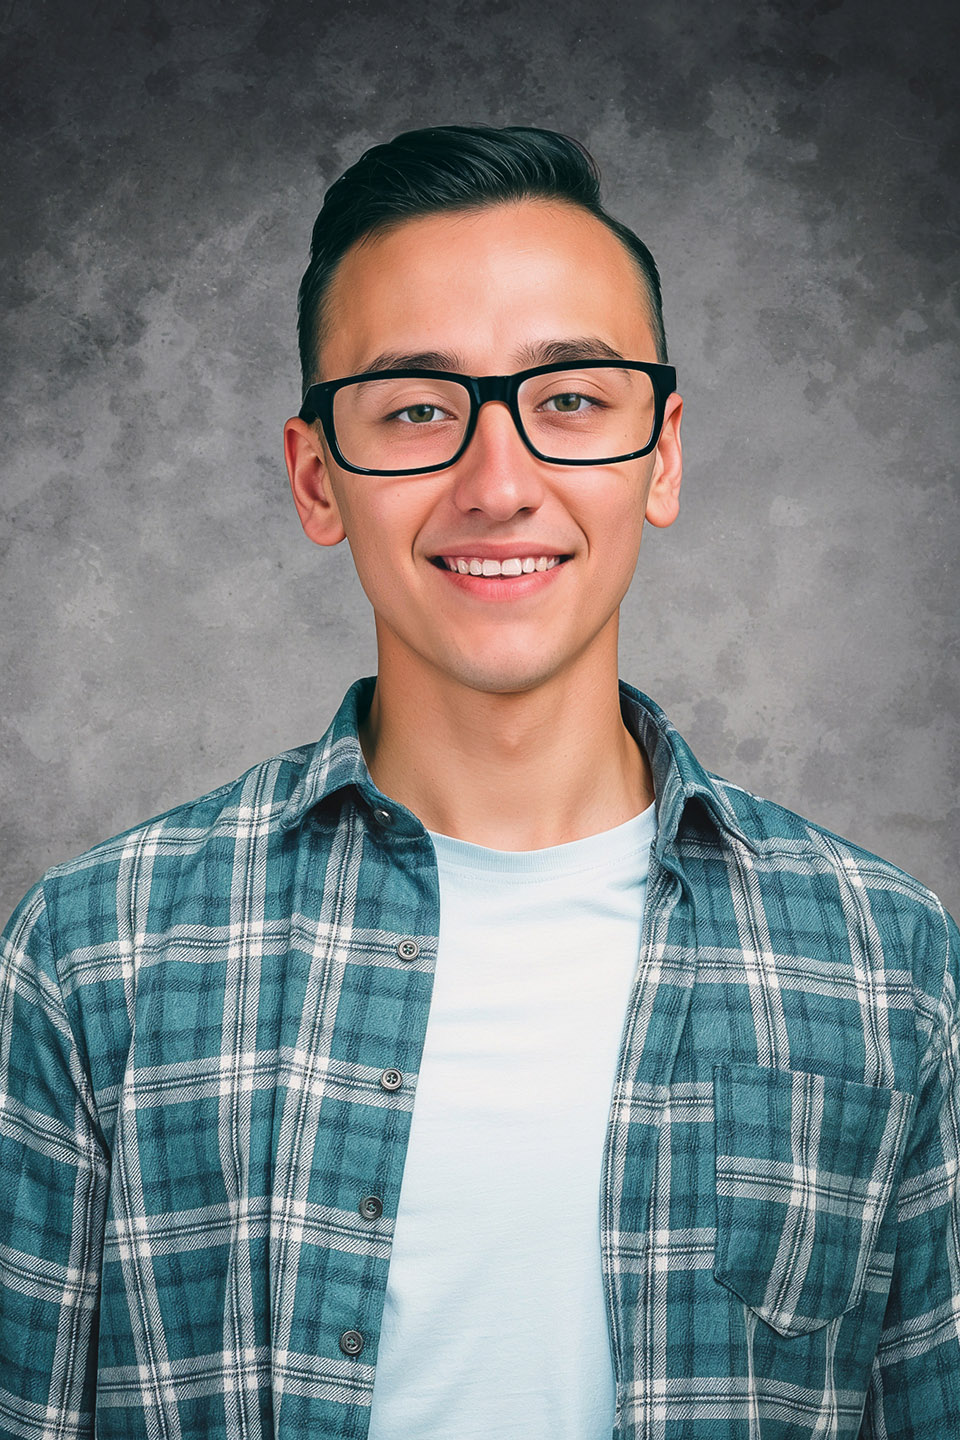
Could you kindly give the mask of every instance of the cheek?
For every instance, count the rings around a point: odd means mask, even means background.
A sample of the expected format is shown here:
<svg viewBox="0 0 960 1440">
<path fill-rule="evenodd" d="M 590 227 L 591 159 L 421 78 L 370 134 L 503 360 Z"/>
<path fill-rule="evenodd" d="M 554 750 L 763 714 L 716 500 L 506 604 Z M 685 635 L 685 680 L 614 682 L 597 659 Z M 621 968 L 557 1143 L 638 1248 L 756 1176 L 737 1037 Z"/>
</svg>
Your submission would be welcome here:
<svg viewBox="0 0 960 1440">
<path fill-rule="evenodd" d="M 624 476 L 621 483 L 605 487 L 589 497 L 591 503 L 588 507 L 582 503 L 575 506 L 571 501 L 571 510 L 588 539 L 595 557 L 614 567 L 632 562 L 639 544 L 644 521 L 646 492 L 649 478 L 645 470 L 640 474 Z"/>
<path fill-rule="evenodd" d="M 638 562 L 644 519 L 643 490 L 638 487 L 627 496 L 614 497 L 590 536 L 598 596 L 603 595 L 603 604 L 616 605 L 622 601 L 632 581 Z"/>
<path fill-rule="evenodd" d="M 344 526 L 358 576 L 367 595 L 379 605 L 389 604 L 392 597 L 397 604 L 408 589 L 414 573 L 414 548 L 424 520 L 420 507 L 410 503 L 417 498 L 410 493 L 372 480 L 370 490 L 345 496 L 340 508 Z"/>
</svg>

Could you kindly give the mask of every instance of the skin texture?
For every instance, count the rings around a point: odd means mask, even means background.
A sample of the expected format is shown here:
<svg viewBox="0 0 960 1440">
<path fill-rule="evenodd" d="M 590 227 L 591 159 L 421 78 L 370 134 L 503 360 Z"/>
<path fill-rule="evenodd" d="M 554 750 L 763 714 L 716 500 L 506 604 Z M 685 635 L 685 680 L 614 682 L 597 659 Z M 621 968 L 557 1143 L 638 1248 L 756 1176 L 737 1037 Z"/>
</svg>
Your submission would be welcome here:
<svg viewBox="0 0 960 1440">
<path fill-rule="evenodd" d="M 546 464 L 527 452 L 504 404 L 485 405 L 468 452 L 446 471 L 403 479 L 351 475 L 333 463 L 318 427 L 292 418 L 285 427 L 285 456 L 304 532 L 320 546 L 349 543 L 361 583 L 375 611 L 379 683 L 362 739 L 371 774 L 381 791 L 411 808 L 429 828 L 497 848 L 526 849 L 561 843 L 620 824 L 653 801 L 648 765 L 620 720 L 617 687 L 618 609 L 635 572 L 644 522 L 668 527 L 679 513 L 681 398 L 673 395 L 656 451 L 639 460 L 583 469 Z M 601 223 L 573 205 L 532 200 L 408 221 L 349 250 L 334 278 L 322 364 L 326 378 L 359 372 L 383 352 L 448 352 L 450 368 L 473 374 L 508 373 L 537 361 L 529 349 L 548 342 L 595 336 L 630 360 L 656 359 L 642 293 L 628 253 Z M 566 563 L 530 584 L 483 592 L 460 585 L 432 563 L 438 555 L 472 555 L 483 545 L 503 547 L 500 554 L 565 554 Z"/>
</svg>

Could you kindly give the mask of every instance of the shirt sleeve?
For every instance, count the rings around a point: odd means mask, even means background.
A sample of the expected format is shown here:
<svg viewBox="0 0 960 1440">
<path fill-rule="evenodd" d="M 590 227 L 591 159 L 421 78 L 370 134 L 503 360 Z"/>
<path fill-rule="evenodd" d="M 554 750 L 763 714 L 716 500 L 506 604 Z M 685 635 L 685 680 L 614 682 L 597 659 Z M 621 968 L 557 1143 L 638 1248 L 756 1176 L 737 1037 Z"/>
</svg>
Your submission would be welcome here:
<svg viewBox="0 0 960 1440">
<path fill-rule="evenodd" d="M 0 1440 L 76 1439 L 93 1436 L 99 1284 L 109 1170 L 108 1157 L 94 1108 L 92 1089 L 61 990 L 42 887 L 37 885 L 21 902 L 0 939 L 0 1357 Z"/>
<path fill-rule="evenodd" d="M 862 1440 L 929 1440 L 934 1437 L 960 1436 L 960 1086 L 960 1018 L 957 1004 L 960 933 L 953 919 L 946 914 L 947 965 L 937 1021 L 921 1072 L 913 1131 L 898 1194 L 898 1238 L 891 1289 L 861 1430 Z"/>
</svg>

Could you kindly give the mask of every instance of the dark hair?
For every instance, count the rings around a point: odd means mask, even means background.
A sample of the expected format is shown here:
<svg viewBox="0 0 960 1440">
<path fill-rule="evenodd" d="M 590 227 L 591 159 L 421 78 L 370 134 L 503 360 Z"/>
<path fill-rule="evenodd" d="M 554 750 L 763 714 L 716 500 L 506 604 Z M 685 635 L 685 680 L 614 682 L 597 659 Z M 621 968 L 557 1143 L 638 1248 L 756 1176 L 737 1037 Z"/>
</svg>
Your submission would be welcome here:
<svg viewBox="0 0 960 1440">
<path fill-rule="evenodd" d="M 600 174 L 595 161 L 579 142 L 553 131 L 530 127 L 451 126 L 411 130 L 366 151 L 327 191 L 313 229 L 310 260 L 299 289 L 299 348 L 304 389 L 316 379 L 325 304 L 337 265 L 355 241 L 415 217 L 530 198 L 556 199 L 578 205 L 601 221 L 624 244 L 638 268 L 647 297 L 658 362 L 667 361 L 659 273 L 650 251 L 628 227 L 607 214 L 600 204 Z"/>
</svg>

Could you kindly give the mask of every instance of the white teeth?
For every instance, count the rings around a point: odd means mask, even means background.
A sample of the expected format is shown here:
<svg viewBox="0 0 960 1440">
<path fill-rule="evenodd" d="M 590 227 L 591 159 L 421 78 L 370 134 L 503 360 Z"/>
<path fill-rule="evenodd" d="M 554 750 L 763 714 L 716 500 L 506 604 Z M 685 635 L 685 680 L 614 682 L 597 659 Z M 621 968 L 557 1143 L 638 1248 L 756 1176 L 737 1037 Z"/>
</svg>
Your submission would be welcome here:
<svg viewBox="0 0 960 1440">
<path fill-rule="evenodd" d="M 468 557 L 442 557 L 447 568 L 456 573 L 475 576 L 493 577 L 497 576 L 514 577 L 538 571 L 545 571 L 554 567 L 560 563 L 560 558 L 554 555 L 535 557 L 513 557 L 500 561 L 488 558 Z"/>
</svg>

